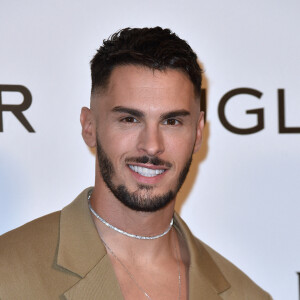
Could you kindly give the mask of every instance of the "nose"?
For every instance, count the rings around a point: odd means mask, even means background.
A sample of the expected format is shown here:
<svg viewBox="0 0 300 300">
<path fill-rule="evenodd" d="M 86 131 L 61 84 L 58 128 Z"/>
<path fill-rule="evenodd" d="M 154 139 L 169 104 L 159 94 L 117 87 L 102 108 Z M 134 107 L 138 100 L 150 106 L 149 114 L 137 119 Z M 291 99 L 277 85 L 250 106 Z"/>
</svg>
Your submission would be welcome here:
<svg viewBox="0 0 300 300">
<path fill-rule="evenodd" d="M 156 156 L 164 152 L 164 142 L 162 133 L 160 130 L 159 126 L 152 124 L 154 125 L 148 125 L 143 128 L 139 135 L 139 139 L 137 147 L 138 147 L 139 152 L 143 152 L 148 155 L 151 156 Z"/>
</svg>

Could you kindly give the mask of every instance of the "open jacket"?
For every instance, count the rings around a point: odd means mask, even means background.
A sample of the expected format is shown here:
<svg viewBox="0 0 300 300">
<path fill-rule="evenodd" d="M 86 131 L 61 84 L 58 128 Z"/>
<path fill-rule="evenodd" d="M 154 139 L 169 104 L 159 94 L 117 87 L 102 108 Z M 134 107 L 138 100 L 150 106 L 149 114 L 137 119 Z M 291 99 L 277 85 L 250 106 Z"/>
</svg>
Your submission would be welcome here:
<svg viewBox="0 0 300 300">
<path fill-rule="evenodd" d="M 5 234 L 0 237 L 0 300 L 19 299 L 58 299 L 81 300 L 85 299 L 92 300 L 122 300 L 123 296 L 107 252 L 98 234 L 90 213 L 87 202 L 88 187 L 73 202 L 60 211 L 35 220 Z M 178 231 L 185 238 L 190 254 L 189 281 L 189 300 L 270 300 L 271 297 L 250 280 L 246 275 L 229 262 L 206 245 L 194 237 L 187 226 L 179 216 L 175 214 L 174 225 Z"/>
</svg>

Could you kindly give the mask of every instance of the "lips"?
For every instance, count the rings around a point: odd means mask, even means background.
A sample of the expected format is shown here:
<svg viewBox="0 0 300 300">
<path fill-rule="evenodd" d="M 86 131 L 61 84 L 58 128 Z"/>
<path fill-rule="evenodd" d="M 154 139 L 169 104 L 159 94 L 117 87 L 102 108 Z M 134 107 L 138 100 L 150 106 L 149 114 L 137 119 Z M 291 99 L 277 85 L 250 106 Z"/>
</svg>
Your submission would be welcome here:
<svg viewBox="0 0 300 300">
<path fill-rule="evenodd" d="M 163 174 L 166 170 L 164 169 L 155 169 L 144 167 L 139 166 L 135 165 L 128 165 L 131 170 L 141 175 L 141 176 L 148 177 L 152 177 Z"/>
</svg>

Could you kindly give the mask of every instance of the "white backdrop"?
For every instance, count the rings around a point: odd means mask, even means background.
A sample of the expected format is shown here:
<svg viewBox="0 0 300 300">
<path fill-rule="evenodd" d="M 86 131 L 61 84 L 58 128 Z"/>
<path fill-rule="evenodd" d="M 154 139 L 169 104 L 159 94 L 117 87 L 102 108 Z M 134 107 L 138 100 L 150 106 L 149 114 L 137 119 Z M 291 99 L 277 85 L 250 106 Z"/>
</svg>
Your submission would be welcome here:
<svg viewBox="0 0 300 300">
<path fill-rule="evenodd" d="M 300 71 L 300 20 L 299 16 L 300 4 L 299 0 L 205 1 L 158 0 L 146 1 L 88 1 L 60 0 L 44 1 L 28 1 L 0 0 L 0 85 L 24 85 L 32 94 L 32 104 L 23 114 L 36 132 L 31 134 L 11 112 L 3 111 L 3 130 L 0 134 L 0 234 L 19 226 L 37 217 L 60 209 L 75 198 L 82 189 L 93 184 L 94 176 L 94 157 L 81 139 L 79 118 L 80 108 L 89 104 L 90 83 L 89 62 L 104 38 L 123 27 L 161 26 L 170 28 L 183 38 L 187 40 L 198 55 L 205 70 L 207 99 L 208 99 L 207 124 L 202 152 L 195 156 L 191 172 L 179 196 L 177 208 L 196 235 L 237 265 L 257 283 L 272 294 L 275 300 L 298 300 L 298 278 L 296 272 L 300 272 L 300 204 L 299 200 L 300 156 L 300 93 L 298 88 Z M 223 95 L 236 88 L 249 88 L 261 91 L 261 99 L 248 95 L 238 95 L 229 100 L 225 108 L 225 116 L 233 126 L 241 128 L 254 127 L 258 122 L 255 114 L 245 114 L 246 110 L 264 108 L 264 129 L 253 134 L 243 135 L 232 133 L 223 126 L 218 116 L 218 106 Z M 297 133 L 279 133 L 277 89 L 285 89 L 285 127 L 296 127 Z M 21 93 L 1 91 L 2 105 L 22 103 L 23 97 Z"/>
</svg>

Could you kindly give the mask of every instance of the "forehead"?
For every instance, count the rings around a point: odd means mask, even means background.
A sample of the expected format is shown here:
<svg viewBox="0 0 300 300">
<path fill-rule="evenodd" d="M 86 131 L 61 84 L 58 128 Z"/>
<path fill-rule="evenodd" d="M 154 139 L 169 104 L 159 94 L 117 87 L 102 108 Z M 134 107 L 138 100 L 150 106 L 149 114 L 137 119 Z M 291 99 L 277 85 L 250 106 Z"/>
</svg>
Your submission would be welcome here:
<svg viewBox="0 0 300 300">
<path fill-rule="evenodd" d="M 108 86 L 102 95 L 100 101 L 107 102 L 110 106 L 119 105 L 135 106 L 144 104 L 144 106 L 148 105 L 155 106 L 169 106 L 173 107 L 178 106 L 187 105 L 191 102 L 195 102 L 194 86 L 186 74 L 180 71 L 172 69 L 167 69 L 163 71 L 150 69 L 150 68 L 139 66 L 128 65 L 124 66 L 119 66 L 114 69 L 111 75 Z"/>
</svg>

